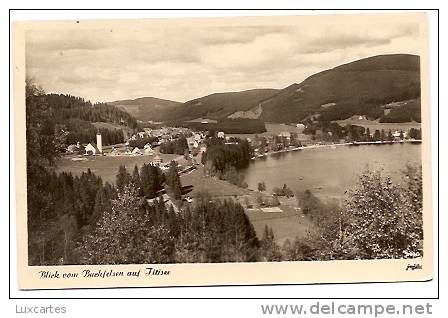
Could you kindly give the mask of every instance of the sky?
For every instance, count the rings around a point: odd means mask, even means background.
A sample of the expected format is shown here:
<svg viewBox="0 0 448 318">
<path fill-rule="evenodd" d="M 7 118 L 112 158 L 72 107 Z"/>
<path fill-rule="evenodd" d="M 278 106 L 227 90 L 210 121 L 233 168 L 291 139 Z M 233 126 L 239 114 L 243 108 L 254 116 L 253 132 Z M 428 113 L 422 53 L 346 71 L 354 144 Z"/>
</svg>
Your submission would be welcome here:
<svg viewBox="0 0 448 318">
<path fill-rule="evenodd" d="M 128 24 L 124 29 L 107 23 L 90 28 L 70 27 L 35 29 L 26 33 L 26 67 L 27 77 L 31 77 L 48 92 L 70 94 L 82 97 L 93 102 L 103 102 L 149 96 L 183 102 L 217 92 L 237 91 L 259 88 L 283 88 L 295 83 L 299 83 L 314 73 L 362 58 L 382 54 L 405 53 L 419 55 L 419 25 L 413 21 L 388 18 L 380 23 L 358 18 L 350 20 L 350 23 L 341 23 L 341 19 L 320 19 L 314 23 L 309 19 L 298 19 L 293 22 L 286 20 L 284 24 L 256 23 L 189 25 L 170 25 L 170 20 L 163 24 Z"/>
</svg>

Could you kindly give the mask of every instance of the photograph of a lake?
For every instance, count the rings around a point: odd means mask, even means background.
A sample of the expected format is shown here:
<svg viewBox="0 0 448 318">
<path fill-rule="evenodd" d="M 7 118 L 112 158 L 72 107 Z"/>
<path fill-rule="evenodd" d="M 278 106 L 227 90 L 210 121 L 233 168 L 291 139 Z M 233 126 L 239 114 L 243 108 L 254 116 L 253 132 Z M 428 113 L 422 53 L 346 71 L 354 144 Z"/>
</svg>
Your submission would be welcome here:
<svg viewBox="0 0 448 318">
<path fill-rule="evenodd" d="M 250 189 L 257 190 L 257 184 L 262 181 L 266 182 L 267 191 L 271 192 L 274 187 L 282 187 L 284 183 L 295 192 L 309 190 L 322 199 L 342 198 L 345 191 L 356 184 L 359 174 L 367 167 L 371 169 L 383 169 L 384 175 L 389 175 L 396 182 L 401 182 L 402 172 L 408 164 L 421 164 L 421 144 L 404 143 L 406 144 L 372 145 L 346 146 L 318 148 L 279 153 L 253 160 L 248 167 L 242 171 L 245 179 Z"/>
</svg>

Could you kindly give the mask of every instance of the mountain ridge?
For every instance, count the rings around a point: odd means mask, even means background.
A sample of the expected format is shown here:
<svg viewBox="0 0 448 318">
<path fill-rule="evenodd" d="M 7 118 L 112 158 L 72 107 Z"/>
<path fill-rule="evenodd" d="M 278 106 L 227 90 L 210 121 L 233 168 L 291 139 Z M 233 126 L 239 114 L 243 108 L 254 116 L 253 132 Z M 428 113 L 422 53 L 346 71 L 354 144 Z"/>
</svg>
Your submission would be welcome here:
<svg viewBox="0 0 448 318">
<path fill-rule="evenodd" d="M 353 115 L 364 115 L 368 117 L 385 121 L 395 120 L 404 121 L 420 121 L 420 59 L 418 55 L 404 54 L 385 54 L 360 59 L 331 68 L 311 75 L 299 83 L 293 83 L 282 89 L 265 88 L 240 91 L 214 93 L 182 103 L 150 97 L 112 102 L 111 104 L 121 107 L 140 120 L 169 121 L 185 121 L 197 118 L 208 118 L 218 120 L 233 118 L 248 118 L 259 119 L 266 122 L 300 122 L 314 114 L 322 120 L 333 120 L 346 119 Z M 394 111 L 393 118 L 388 118 L 389 114 L 385 110 L 386 104 L 407 100 L 418 100 L 418 105 L 412 102 L 412 107 L 403 107 Z"/>
</svg>

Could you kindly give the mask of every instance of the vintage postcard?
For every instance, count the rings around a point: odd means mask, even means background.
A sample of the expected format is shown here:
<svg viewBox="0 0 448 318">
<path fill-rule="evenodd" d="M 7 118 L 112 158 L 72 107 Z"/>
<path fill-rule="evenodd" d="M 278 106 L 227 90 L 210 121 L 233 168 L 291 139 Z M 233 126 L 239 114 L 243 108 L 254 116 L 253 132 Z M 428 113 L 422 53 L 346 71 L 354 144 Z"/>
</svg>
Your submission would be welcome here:
<svg viewBox="0 0 448 318">
<path fill-rule="evenodd" d="M 425 13 L 364 13 L 291 16 L 121 20 L 25 21 L 14 23 L 12 36 L 17 200 L 17 228 L 19 289 L 282 284 L 417 281 L 430 280 L 433 276 L 433 263 L 428 55 L 428 21 Z"/>
</svg>

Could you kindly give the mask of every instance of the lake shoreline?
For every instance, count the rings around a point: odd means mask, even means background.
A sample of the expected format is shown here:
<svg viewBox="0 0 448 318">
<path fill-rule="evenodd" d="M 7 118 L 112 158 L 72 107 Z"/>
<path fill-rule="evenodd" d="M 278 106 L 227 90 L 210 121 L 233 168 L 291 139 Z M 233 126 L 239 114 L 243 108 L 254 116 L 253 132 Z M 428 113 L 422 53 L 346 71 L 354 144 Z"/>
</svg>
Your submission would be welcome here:
<svg viewBox="0 0 448 318">
<path fill-rule="evenodd" d="M 293 148 L 280 150 L 279 151 L 269 152 L 252 157 L 251 160 L 254 160 L 266 157 L 272 155 L 282 153 L 287 153 L 289 152 L 309 149 L 332 148 L 343 146 L 349 146 L 372 145 L 388 145 L 393 144 L 416 143 L 421 143 L 423 140 L 402 140 L 400 141 L 381 141 L 361 142 L 357 142 L 339 143 L 319 145 L 319 144 L 314 145 L 310 146 L 301 146 Z"/>
</svg>

